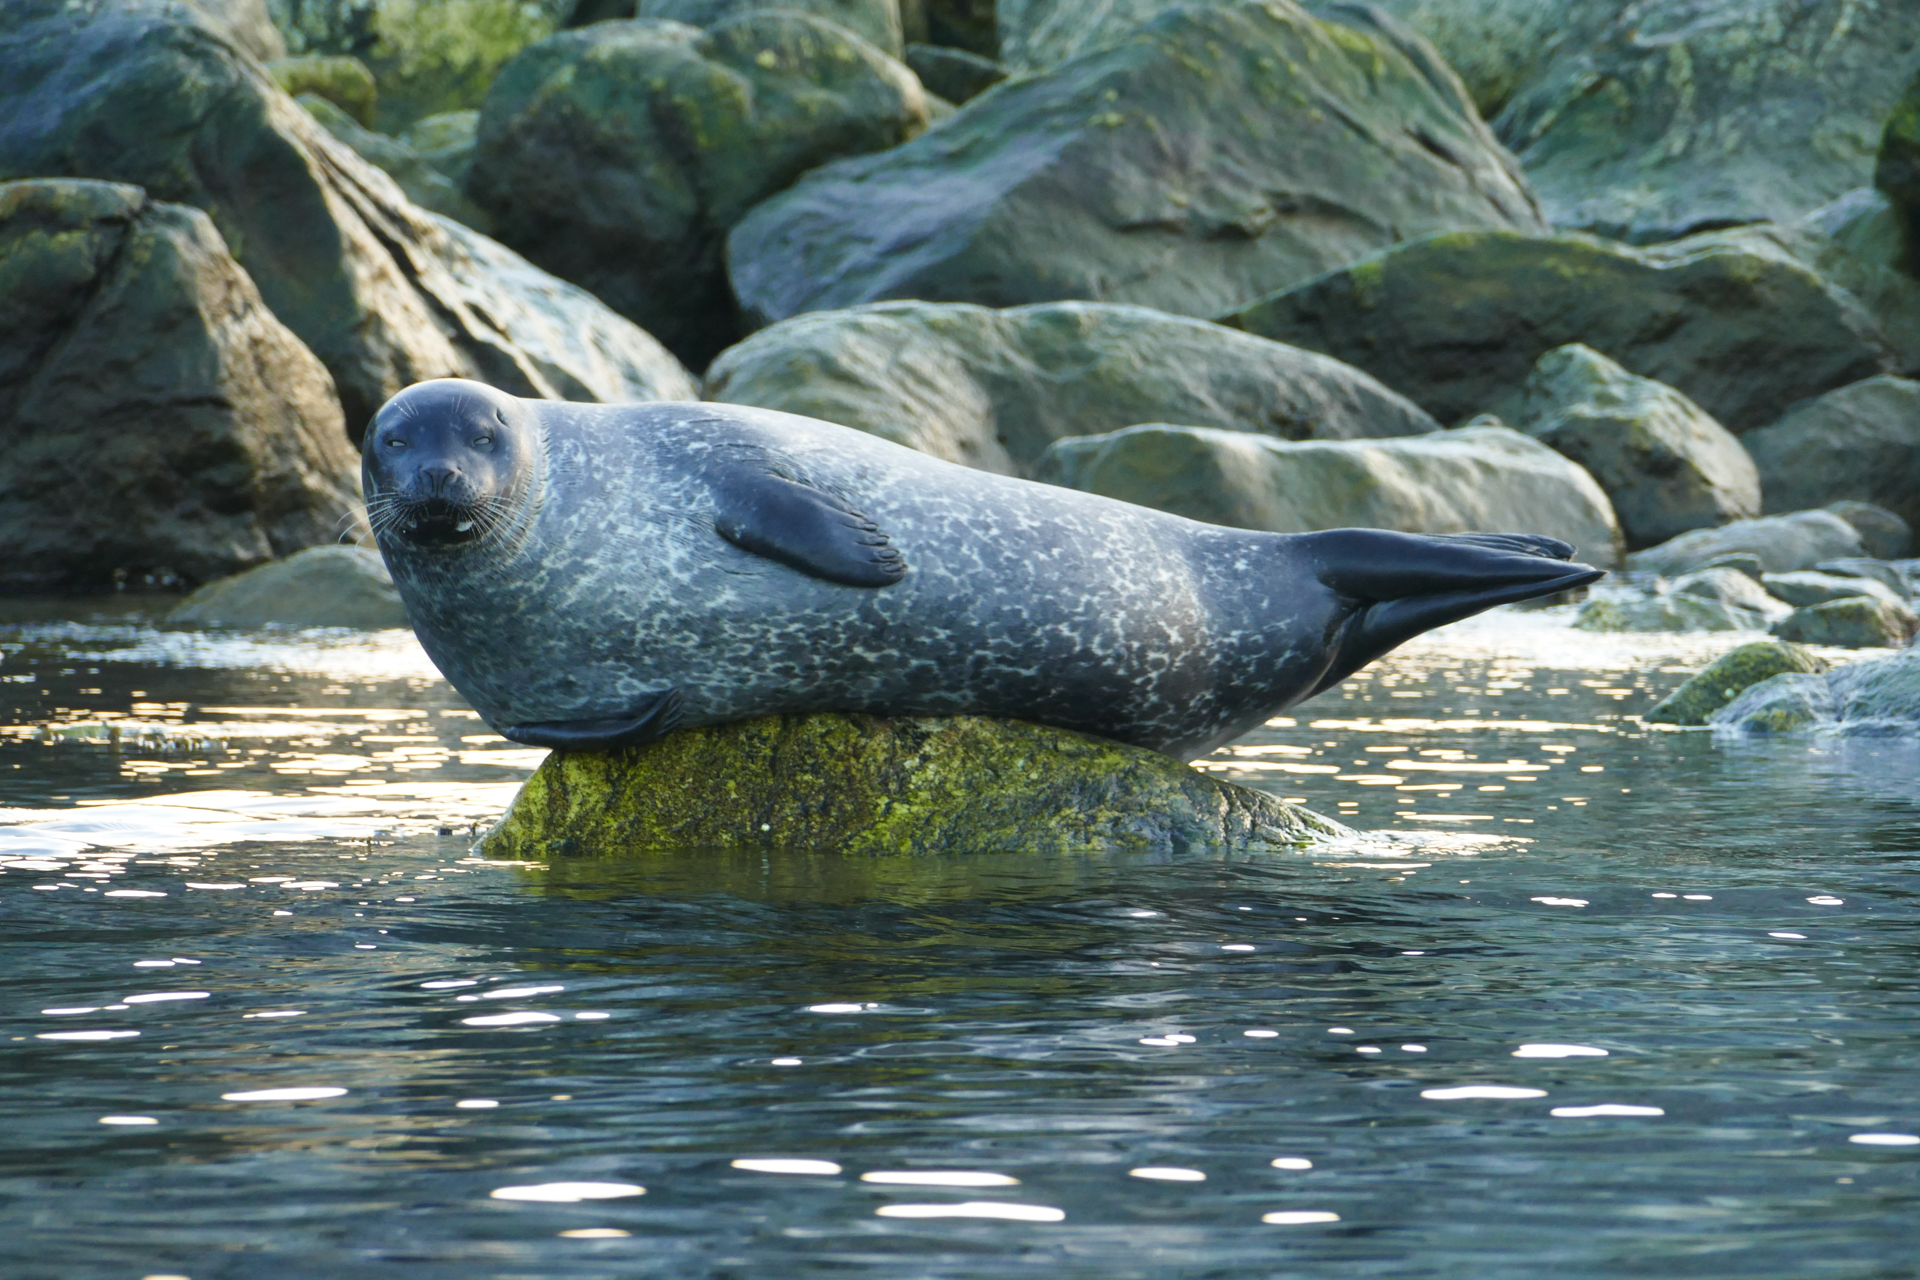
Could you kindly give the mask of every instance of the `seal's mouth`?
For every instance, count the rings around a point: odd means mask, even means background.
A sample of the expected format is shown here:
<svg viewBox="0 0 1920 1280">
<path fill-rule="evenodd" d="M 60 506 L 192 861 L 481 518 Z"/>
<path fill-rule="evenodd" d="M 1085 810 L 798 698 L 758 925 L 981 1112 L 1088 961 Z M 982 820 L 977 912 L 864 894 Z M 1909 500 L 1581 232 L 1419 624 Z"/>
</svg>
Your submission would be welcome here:
<svg viewBox="0 0 1920 1280">
<path fill-rule="evenodd" d="M 484 534 L 486 522 L 481 513 L 467 504 L 434 498 L 415 502 L 402 502 L 382 523 L 389 534 L 410 545 L 423 548 L 447 548 L 463 546 L 478 540 Z"/>
</svg>

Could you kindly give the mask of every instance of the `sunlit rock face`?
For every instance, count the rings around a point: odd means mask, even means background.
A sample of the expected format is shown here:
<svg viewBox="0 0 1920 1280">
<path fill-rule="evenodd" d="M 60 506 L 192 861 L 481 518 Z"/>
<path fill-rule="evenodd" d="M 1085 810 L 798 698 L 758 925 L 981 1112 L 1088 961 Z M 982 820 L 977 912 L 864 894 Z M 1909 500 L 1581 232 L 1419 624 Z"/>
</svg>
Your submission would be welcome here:
<svg viewBox="0 0 1920 1280">
<path fill-rule="evenodd" d="M 137 187 L 101 182 L 50 180 L 0 184 L 0 546 L 0 585 L 14 590 L 188 582 L 219 576 L 335 538 L 359 499 L 357 459 L 346 438 L 331 379 L 316 357 L 267 309 L 249 276 L 234 262 L 212 220 L 199 210 L 152 201 Z"/>
<path fill-rule="evenodd" d="M 479 848 L 487 856 L 521 859 L 743 849 L 874 854 L 1009 852 L 1087 848 L 1279 847 L 1342 833 L 1341 826 L 1265 794 L 1219 781 L 1157 753 L 1057 729 L 978 717 L 902 718 L 826 714 L 767 718 L 677 733 L 646 747 L 610 753 L 554 753 L 542 765 Z"/>
</svg>

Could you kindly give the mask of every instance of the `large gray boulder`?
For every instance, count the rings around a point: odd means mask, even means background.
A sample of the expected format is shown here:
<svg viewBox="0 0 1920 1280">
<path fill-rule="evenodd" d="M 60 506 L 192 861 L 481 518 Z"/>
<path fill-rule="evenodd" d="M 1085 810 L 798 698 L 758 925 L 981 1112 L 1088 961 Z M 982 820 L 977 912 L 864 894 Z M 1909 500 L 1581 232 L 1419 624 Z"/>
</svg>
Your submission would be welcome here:
<svg viewBox="0 0 1920 1280">
<path fill-rule="evenodd" d="M 808 14 L 844 27 L 895 58 L 903 56 L 904 45 L 899 0 L 639 0 L 629 17 L 666 19 L 708 29 L 748 14 L 776 10 Z"/>
<path fill-rule="evenodd" d="M 1680 390 L 1726 428 L 1738 434 L 1770 423 L 1789 404 L 1885 371 L 1892 358 L 1877 325 L 1859 301 L 1783 250 L 1711 243 L 1657 254 L 1574 234 L 1541 238 L 1485 230 L 1434 235 L 1381 252 L 1228 314 L 1222 322 L 1265 337 L 1329 354 L 1368 371 L 1448 423 L 1485 410 L 1516 421 L 1524 414 L 1524 385 L 1535 362 L 1547 351 L 1576 341 L 1597 350 L 1632 372 Z"/>
<path fill-rule="evenodd" d="M 1576 545 L 1578 557 L 1601 568 L 1619 561 L 1620 533 L 1607 498 L 1583 468 L 1519 432 L 1491 424 L 1398 439 L 1351 441 L 1287 441 L 1250 433 L 1147 423 L 1116 432 L 1063 439 L 1051 446 L 1035 471 L 1042 480 L 1218 524 L 1288 533 L 1344 527 L 1369 527 L 1421 533 L 1519 532 L 1551 535 Z"/>
<path fill-rule="evenodd" d="M 797 413 L 853 426 L 951 461 L 1006 474 L 1026 474 L 1057 439 L 1163 418 L 1293 439 L 1413 435 L 1438 429 L 1431 417 L 1360 372 L 1323 357 L 1202 322 L 1126 305 L 1065 302 L 999 310 L 971 305 L 899 302 L 804 315 L 765 329 L 717 358 L 707 377 L 707 398 Z"/>
<path fill-rule="evenodd" d="M 1635 242 L 1662 241 L 1716 226 L 1797 217 L 1871 180 L 1883 126 L 1911 75 L 1909 55 L 1920 40 L 1920 5 L 1839 0 L 1639 0 L 1623 7 L 1597 38 L 1562 45 L 1513 96 L 1495 127 L 1522 160 L 1556 226 L 1587 229 Z"/>
<path fill-rule="evenodd" d="M 1630 549 L 1649 547 L 1690 529 L 1715 526 L 1761 514 L 1760 476 L 1742 443 L 1683 394 L 1659 382 L 1633 375 L 1588 346 L 1573 344 L 1546 353 L 1538 360 L 1525 388 L 1526 408 L 1520 428 L 1586 468 L 1609 496 Z"/>
<path fill-rule="evenodd" d="M 492 230 L 491 218 L 466 195 L 462 187 L 403 140 L 365 128 L 332 101 L 309 93 L 295 98 L 334 138 L 348 146 L 360 157 L 389 174 L 414 205 L 451 218 L 483 233 Z"/>
<path fill-rule="evenodd" d="M 1887 375 L 1860 381 L 1795 406 L 1769 426 L 1748 434 L 1743 440 L 1759 469 L 1767 509 L 1774 512 L 1805 509 L 1845 499 L 1870 502 L 1899 514 L 1910 526 L 1920 525 L 1920 382 Z"/>
<path fill-rule="evenodd" d="M 335 545 L 308 548 L 293 555 L 202 586 L 166 614 L 171 625 L 244 630 L 278 627 L 372 630 L 408 627 L 408 617 L 378 551 L 370 547 Z"/>
<path fill-rule="evenodd" d="M 1675 577 L 1702 567 L 1721 557 L 1741 554 L 1757 556 L 1765 573 L 1782 573 L 1808 569 L 1825 560 L 1863 555 L 1862 540 L 1857 528 L 1839 516 L 1823 509 L 1735 522 L 1715 528 L 1691 530 L 1655 547 L 1634 553 L 1627 561 L 1628 569 Z"/>
<path fill-rule="evenodd" d="M 358 505 L 358 467 L 328 375 L 317 359 L 275 318 L 205 213 L 151 200 L 137 187 L 83 180 L 0 182 L 0 589 L 97 588 L 114 584 L 165 585 L 220 576 L 333 538 Z"/>
<path fill-rule="evenodd" d="M 1907 594 L 1876 578 L 1836 574 L 1814 570 L 1802 570 L 1787 573 L 1763 574 L 1761 585 L 1769 595 L 1794 607 L 1809 607 L 1836 600 L 1862 596 L 1905 605 Z"/>
<path fill-rule="evenodd" d="M 723 259 L 726 234 L 754 205 L 828 159 L 891 147 L 926 128 L 929 102 L 910 70 L 845 29 L 806 15 L 753 12 L 706 30 L 667 21 L 604 22 L 558 35 L 529 48 L 504 70 L 484 105 L 469 190 L 494 217 L 500 238 L 551 271 L 580 284 L 657 335 L 685 360 L 701 366 L 741 334 Z"/>
<path fill-rule="evenodd" d="M 1847 648 L 1905 647 L 1920 629 L 1920 618 L 1902 602 L 1868 595 L 1854 595 L 1799 608 L 1771 626 L 1772 633 L 1789 642 Z"/>
<path fill-rule="evenodd" d="M 1314 20 L 1290 0 L 1225 0 L 1173 9 L 1119 41 L 987 93 L 917 140 L 887 152 L 826 165 L 752 211 L 728 240 L 733 285 L 751 324 L 889 298 L 965 301 L 1001 306 L 1071 298 L 1139 303 L 1178 314 L 1211 316 L 1405 238 L 1452 228 L 1543 229 L 1522 175 L 1456 89 L 1445 91 L 1390 40 Z"/>
<path fill-rule="evenodd" d="M 527 397 L 609 401 L 691 397 L 694 385 L 683 368 L 644 332 L 583 293 L 552 290 L 520 261 L 504 276 L 487 268 L 498 254 L 472 246 L 466 233 L 413 206 L 389 177 L 336 141 L 196 10 L 170 0 L 7 0 L 6 23 L 0 25 L 0 178 L 54 175 L 113 179 L 144 185 L 157 198 L 207 210 L 272 310 L 328 366 L 355 436 L 385 398 L 414 381 L 441 376 L 470 376 Z M 564 308 L 568 346 L 544 346 L 556 306 Z M 529 331 L 520 322 L 530 313 L 543 319 Z"/>
</svg>

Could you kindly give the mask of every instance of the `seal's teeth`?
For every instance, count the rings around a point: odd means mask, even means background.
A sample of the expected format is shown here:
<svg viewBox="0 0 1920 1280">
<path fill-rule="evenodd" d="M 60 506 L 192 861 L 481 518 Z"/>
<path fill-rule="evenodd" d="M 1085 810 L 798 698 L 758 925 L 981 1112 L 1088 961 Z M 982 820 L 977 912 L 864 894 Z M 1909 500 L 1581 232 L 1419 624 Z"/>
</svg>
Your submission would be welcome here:
<svg viewBox="0 0 1920 1280">
<path fill-rule="evenodd" d="M 455 531 L 463 533 L 474 529 L 474 522 L 470 520 L 458 522 L 455 527 Z"/>
</svg>

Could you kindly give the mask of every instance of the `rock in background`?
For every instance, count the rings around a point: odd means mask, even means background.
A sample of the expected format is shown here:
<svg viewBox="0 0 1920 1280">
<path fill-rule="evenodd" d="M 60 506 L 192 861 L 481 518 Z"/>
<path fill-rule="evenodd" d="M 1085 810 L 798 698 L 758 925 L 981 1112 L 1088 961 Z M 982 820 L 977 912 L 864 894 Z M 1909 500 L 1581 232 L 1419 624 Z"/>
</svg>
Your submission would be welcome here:
<svg viewBox="0 0 1920 1280">
<path fill-rule="evenodd" d="M 1822 674 L 1831 668 L 1829 662 L 1800 645 L 1776 640 L 1746 643 L 1715 660 L 1650 709 L 1644 718 L 1650 722 L 1692 727 L 1706 726 L 1712 716 L 1750 687 L 1781 674 Z"/>
<path fill-rule="evenodd" d="M 1163 418 L 1293 439 L 1409 435 L 1435 430 L 1438 424 L 1403 398 L 1336 361 L 1206 323 L 1130 306 L 1090 303 L 1047 304 L 1003 310 L 968 305 L 900 302 L 805 315 L 771 327 L 724 353 L 708 371 L 707 398 L 807 415 L 852 426 L 951 461 L 1001 473 L 1027 475 L 1049 445 L 1062 438 Z"/>
<path fill-rule="evenodd" d="M 794 13 L 750 13 L 706 31 L 665 21 L 604 22 L 558 35 L 527 50 L 503 71 L 483 109 L 469 190 L 494 217 L 500 237 L 546 268 L 591 290 L 697 367 L 741 336 L 722 256 L 726 234 L 755 204 L 828 159 L 892 146 L 920 132 L 928 122 L 928 101 L 911 71 L 836 24 Z"/>
<path fill-rule="evenodd" d="M 1859 531 L 1845 519 L 1827 510 L 1814 510 L 1737 522 L 1716 528 L 1695 530 L 1628 557 L 1627 568 L 1672 577 L 1703 567 L 1720 558 L 1735 555 L 1757 556 L 1765 573 L 1781 573 L 1812 568 L 1823 561 L 1863 555 L 1864 547 Z"/>
<path fill-rule="evenodd" d="M 1483 425 L 1394 440 L 1284 442 L 1264 435 L 1149 423 L 1110 433 L 1059 440 L 1048 450 L 1036 472 L 1044 480 L 1214 523 L 1290 534 L 1351 526 L 1421 533 L 1516 532 L 1548 534 L 1576 545 L 1577 557 L 1601 568 L 1620 562 L 1620 532 L 1607 498 L 1586 470 L 1527 436 L 1498 425 Z"/>
<path fill-rule="evenodd" d="M 1847 499 L 1871 502 L 1898 514 L 1909 526 L 1920 525 L 1920 382 L 1885 376 L 1861 381 L 1792 407 L 1772 425 L 1749 434 L 1743 440 L 1759 468 L 1767 509 L 1772 512 L 1799 510 Z"/>
<path fill-rule="evenodd" d="M 1614 22 L 1593 40 L 1562 45 L 1513 97 L 1495 124 L 1500 136 L 1519 154 L 1555 226 L 1586 229 L 1638 243 L 1672 239 L 1692 232 L 1746 222 L 1792 219 L 1871 181 L 1884 124 L 1911 75 L 1908 57 L 1920 42 L 1920 5 L 1839 0 L 1642 0 L 1620 8 Z"/>
<path fill-rule="evenodd" d="M 423 209 L 445 216 L 484 233 L 493 229 L 490 217 L 470 200 L 457 182 L 434 166 L 406 142 L 364 128 L 330 100 L 304 94 L 296 99 L 334 138 L 392 177 L 410 202 Z"/>
<path fill-rule="evenodd" d="M 1849 663 L 1823 674 L 1782 674 L 1752 686 L 1711 717 L 1713 728 L 1726 734 L 1748 736 L 1811 731 L 1834 736 L 1888 737 L 1920 735 L 1920 648 L 1909 648 L 1895 655 Z"/>
<path fill-rule="evenodd" d="M 1523 415 L 1524 382 L 1541 354 L 1569 343 L 1584 343 L 1632 372 L 1676 388 L 1736 434 L 1763 426 L 1796 401 L 1884 372 L 1893 359 L 1879 328 L 1860 302 L 1781 249 L 1765 252 L 1713 242 L 1643 251 L 1583 236 L 1528 237 L 1508 232 L 1462 232 L 1426 237 L 1345 266 L 1227 316 L 1221 322 L 1275 340 L 1321 351 L 1365 370 L 1449 423 L 1485 411 L 1518 421 Z"/>
<path fill-rule="evenodd" d="M 588 400 L 692 398 L 691 378 L 652 338 L 584 293 L 552 289 L 512 254 L 474 244 L 479 237 L 411 206 L 391 179 L 338 143 L 194 9 L 164 0 L 9 0 L 9 25 L 0 32 L 0 178 L 34 175 L 98 177 L 144 184 L 155 197 L 206 209 L 274 312 L 328 366 L 355 437 L 381 403 L 404 386 L 433 376 L 470 376 L 524 396 Z M 590 338 L 585 347 L 542 345 L 545 331 Z M 557 321 L 526 332 L 517 322 L 528 313 Z"/>
<path fill-rule="evenodd" d="M 1197 847 L 1284 848 L 1346 833 L 1339 825 L 1268 795 L 1211 778 L 1167 756 L 1063 730 L 982 717 L 918 718 L 823 714 L 760 719 L 680 732 L 647 747 L 610 753 L 552 753 L 479 846 L 486 856 L 525 859 L 747 849 L 844 855 L 1023 853 L 1114 847 L 1173 851 Z"/>
<path fill-rule="evenodd" d="M 1741 442 L 1684 395 L 1654 380 L 1637 377 L 1589 347 L 1573 344 L 1545 353 L 1537 363 L 1525 389 L 1526 405 L 1520 428 L 1588 470 L 1610 498 L 1630 550 L 1652 546 L 1691 529 L 1715 526 L 1761 514 L 1761 477 Z"/>
<path fill-rule="evenodd" d="M 202 586 L 169 612 L 166 621 L 171 625 L 248 630 L 270 627 L 335 628 L 370 630 L 408 627 L 407 615 L 378 551 L 370 547 L 335 545 L 308 548 L 289 557 Z"/>
<path fill-rule="evenodd" d="M 8 590 L 172 584 L 218 577 L 335 537 L 358 502 L 358 459 L 347 442 L 331 381 L 319 361 L 273 316 L 205 213 L 151 200 L 137 187 L 96 182 L 50 180 L 0 183 L 0 587 Z"/>
<path fill-rule="evenodd" d="M 806 14 L 841 25 L 896 59 L 902 57 L 905 48 L 898 0 L 639 0 L 629 17 L 667 19 L 707 29 L 749 14 L 776 11 Z"/>
<path fill-rule="evenodd" d="M 1312 18 L 1289 0 L 1233 0 L 1174 9 L 1113 45 L 995 89 L 920 138 L 886 153 L 828 164 L 757 208 L 733 230 L 728 249 L 734 288 L 751 324 L 762 325 L 805 312 L 902 297 L 1008 305 L 1072 298 L 1140 303 L 1179 314 L 1213 316 L 1401 239 L 1447 228 L 1543 229 L 1523 176 L 1458 92 L 1438 89 L 1424 68 L 1387 40 Z"/>
</svg>

